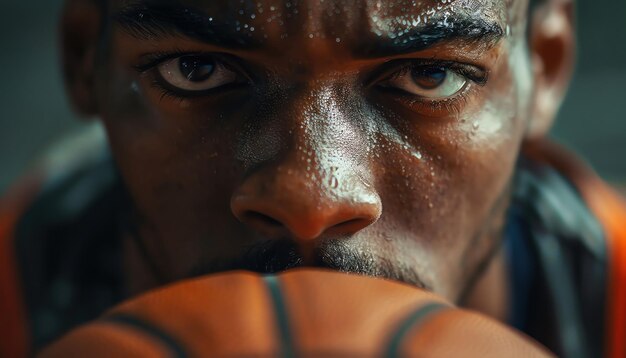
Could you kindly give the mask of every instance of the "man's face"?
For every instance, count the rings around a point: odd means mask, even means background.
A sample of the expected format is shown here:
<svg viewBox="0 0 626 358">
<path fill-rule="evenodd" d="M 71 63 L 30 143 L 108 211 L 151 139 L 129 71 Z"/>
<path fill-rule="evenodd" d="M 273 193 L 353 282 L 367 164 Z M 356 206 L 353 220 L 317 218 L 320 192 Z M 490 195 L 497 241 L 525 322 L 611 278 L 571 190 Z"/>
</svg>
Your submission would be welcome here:
<svg viewBox="0 0 626 358">
<path fill-rule="evenodd" d="M 311 265 L 400 279 L 456 299 L 499 247 L 512 173 L 528 123 L 530 78 L 525 36 L 526 2 L 502 0 L 339 1 L 325 0 L 185 0 L 175 1 L 114 1 L 109 8 L 110 21 L 96 79 L 99 111 L 108 132 L 113 154 L 135 205 L 140 236 L 150 257 L 168 281 L 201 273 L 240 268 L 274 271 L 301 265 Z"/>
</svg>

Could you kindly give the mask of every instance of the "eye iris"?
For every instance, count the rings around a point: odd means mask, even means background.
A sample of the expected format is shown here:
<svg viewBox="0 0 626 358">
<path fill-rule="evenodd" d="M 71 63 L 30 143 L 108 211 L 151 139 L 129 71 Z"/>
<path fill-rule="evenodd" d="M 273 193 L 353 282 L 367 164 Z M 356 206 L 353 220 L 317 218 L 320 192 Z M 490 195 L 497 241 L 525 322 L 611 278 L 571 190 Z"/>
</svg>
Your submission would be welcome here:
<svg viewBox="0 0 626 358">
<path fill-rule="evenodd" d="M 418 86 L 424 89 L 434 89 L 442 85 L 446 79 L 447 75 L 447 70 L 440 68 L 418 68 L 413 70 L 412 77 L 413 75 L 413 79 Z"/>
<path fill-rule="evenodd" d="M 199 57 L 195 56 L 187 56 L 179 59 L 179 68 L 183 76 L 188 80 L 192 82 L 201 82 L 207 80 L 213 73 L 215 68 L 215 64 L 213 60 Z"/>
</svg>

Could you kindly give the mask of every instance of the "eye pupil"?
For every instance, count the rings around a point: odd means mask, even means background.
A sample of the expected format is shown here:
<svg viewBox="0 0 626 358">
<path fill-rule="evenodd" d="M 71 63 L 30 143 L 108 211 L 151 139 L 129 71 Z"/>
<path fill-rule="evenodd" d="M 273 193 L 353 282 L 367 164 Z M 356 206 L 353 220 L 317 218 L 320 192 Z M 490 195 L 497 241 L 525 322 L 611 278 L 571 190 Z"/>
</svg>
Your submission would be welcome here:
<svg viewBox="0 0 626 358">
<path fill-rule="evenodd" d="M 201 82 L 207 80 L 213 73 L 215 68 L 215 64 L 213 60 L 197 56 L 187 56 L 179 58 L 179 68 L 183 76 L 188 80 L 192 82 Z"/>
<path fill-rule="evenodd" d="M 446 69 L 440 68 L 435 68 L 432 67 L 428 68 L 417 68 L 412 71 L 412 75 L 413 79 L 418 86 L 424 89 L 434 89 L 442 85 L 446 79 L 447 75 Z"/>
</svg>

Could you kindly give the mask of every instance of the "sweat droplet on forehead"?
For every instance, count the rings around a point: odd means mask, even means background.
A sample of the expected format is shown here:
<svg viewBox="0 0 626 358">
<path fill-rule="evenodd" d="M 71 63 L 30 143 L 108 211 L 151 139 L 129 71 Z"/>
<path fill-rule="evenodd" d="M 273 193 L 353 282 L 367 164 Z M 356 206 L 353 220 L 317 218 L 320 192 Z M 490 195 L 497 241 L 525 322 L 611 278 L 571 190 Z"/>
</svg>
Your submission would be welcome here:
<svg viewBox="0 0 626 358">
<path fill-rule="evenodd" d="M 411 38 L 402 37 L 411 33 L 414 29 L 428 25 L 451 29 L 458 26 L 462 22 L 484 20 L 502 24 L 504 20 L 502 5 L 498 1 L 484 0 L 442 0 L 434 1 L 404 0 L 392 1 L 368 0 L 367 3 L 370 29 L 379 37 L 387 37 L 393 39 L 401 39 L 400 41 L 410 41 Z"/>
<path fill-rule="evenodd" d="M 284 1 L 268 0 L 260 1 L 238 0 L 184 0 L 178 3 L 189 9 L 203 13 L 213 21 L 242 35 L 262 40 L 309 39 L 329 39 L 336 44 L 346 44 L 349 39 L 357 39 L 365 34 L 373 34 L 377 36 L 410 41 L 402 36 L 408 34 L 415 28 L 425 24 L 436 24 L 442 27 L 455 27 L 459 19 L 487 19 L 506 27 L 506 6 L 503 0 L 397 0 L 393 1 L 371 0 L 292 0 Z"/>
</svg>

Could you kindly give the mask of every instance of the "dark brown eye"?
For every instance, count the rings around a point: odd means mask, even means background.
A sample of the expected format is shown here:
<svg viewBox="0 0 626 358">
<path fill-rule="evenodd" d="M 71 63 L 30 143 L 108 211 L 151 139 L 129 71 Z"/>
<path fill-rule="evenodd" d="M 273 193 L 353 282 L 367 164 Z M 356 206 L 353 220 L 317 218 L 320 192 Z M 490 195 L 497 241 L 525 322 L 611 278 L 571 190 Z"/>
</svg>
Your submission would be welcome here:
<svg viewBox="0 0 626 358">
<path fill-rule="evenodd" d="M 185 56 L 178 59 L 180 71 L 182 75 L 192 82 L 201 82 L 206 80 L 213 74 L 215 67 L 215 63 L 214 59 L 197 56 Z"/>
<path fill-rule="evenodd" d="M 469 81 L 466 77 L 452 70 L 446 68 L 431 66 L 416 66 L 412 68 L 403 70 L 382 83 L 381 86 L 389 88 L 396 88 L 417 96 L 430 99 L 444 99 L 453 96 L 462 90 Z"/>
<path fill-rule="evenodd" d="M 240 74 L 228 68 L 222 63 L 211 56 L 195 55 L 188 55 L 162 62 L 157 68 L 161 78 L 172 87 L 189 92 L 200 92 L 234 83 L 242 83 L 246 81 Z"/>
<path fill-rule="evenodd" d="M 412 76 L 415 84 L 424 89 L 428 90 L 437 88 L 443 84 L 447 77 L 447 72 L 445 69 L 432 67 L 420 68 L 419 67 L 412 70 Z"/>
</svg>

